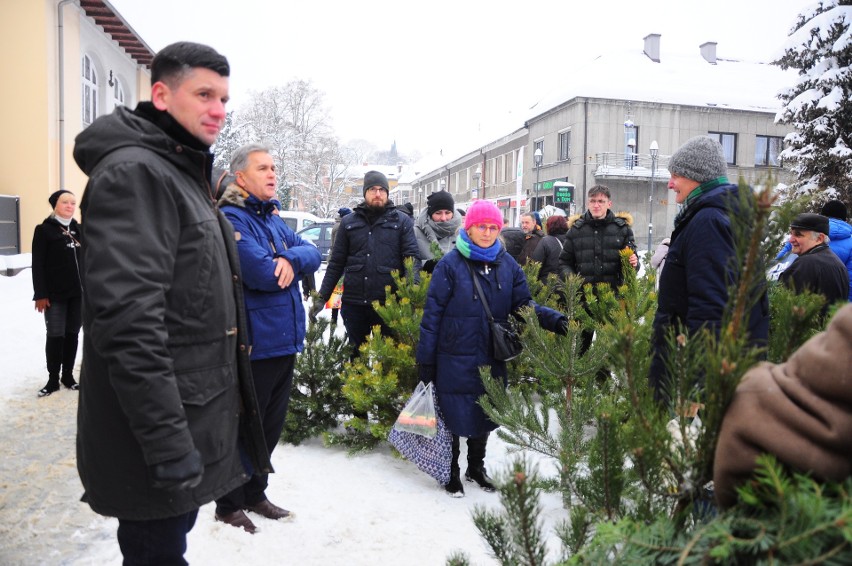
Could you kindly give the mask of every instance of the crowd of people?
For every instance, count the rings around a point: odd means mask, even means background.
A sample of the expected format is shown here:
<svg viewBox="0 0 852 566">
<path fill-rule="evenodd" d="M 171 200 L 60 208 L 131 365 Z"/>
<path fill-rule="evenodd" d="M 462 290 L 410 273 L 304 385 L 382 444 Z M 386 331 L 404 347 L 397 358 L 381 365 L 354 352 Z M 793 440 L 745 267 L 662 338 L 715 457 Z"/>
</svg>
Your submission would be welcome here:
<svg viewBox="0 0 852 566">
<path fill-rule="evenodd" d="M 256 528 L 247 512 L 277 520 L 291 515 L 266 497 L 271 458 L 286 419 L 296 357 L 303 348 L 307 322 L 298 282 L 311 279 L 320 266 L 320 251 L 293 232 L 278 216 L 275 160 L 269 147 L 253 142 L 234 151 L 228 174 L 213 182 L 211 149 L 225 121 L 230 69 L 227 59 L 208 46 L 183 41 L 161 49 L 151 64 L 151 99 L 132 109 L 121 107 L 98 119 L 77 137 L 73 157 L 89 179 L 76 222 L 76 196 L 63 189 L 50 195 L 51 215 L 34 231 L 33 248 L 34 307 L 45 317 L 48 382 L 37 394 L 46 398 L 62 386 L 79 391 L 77 463 L 86 501 L 96 513 L 119 518 L 117 537 L 126 564 L 180 564 L 200 505 L 216 501 L 215 519 L 254 534 Z M 489 322 L 505 323 L 523 308 L 532 306 L 543 328 L 565 334 L 567 316 L 532 300 L 522 265 L 538 261 L 542 282 L 578 275 L 587 283 L 622 284 L 622 252 L 630 249 L 629 265 L 639 269 L 630 213 L 614 213 L 611 190 L 599 184 L 587 191 L 588 210 L 573 216 L 530 211 L 520 217 L 521 231 L 503 232 L 506 221 L 495 204 L 480 199 L 462 212 L 446 190 L 430 194 L 421 213 L 390 203 L 388 178 L 377 170 L 364 176 L 362 203 L 338 211 L 327 268 L 306 317 L 313 319 L 326 306 L 340 312 L 354 359 L 374 328 L 392 332 L 372 306 L 394 291 L 393 271 L 414 279 L 431 274 L 416 353 L 420 381 L 432 384 L 453 439 L 450 481 L 444 488 L 453 498 L 465 495 L 459 461 L 461 437 L 467 438 L 466 480 L 489 492 L 496 489 L 484 466 L 488 437 L 496 426 L 477 403 L 485 391 L 478 369 L 484 365 L 506 385 L 506 362 L 494 356 Z M 672 232 L 655 251 L 652 264 L 659 272 L 659 303 L 655 319 L 650 384 L 659 402 L 668 403 L 665 335 L 673 327 L 719 331 L 734 270 L 730 206 L 739 188 L 727 180 L 727 164 L 720 145 L 705 135 L 689 139 L 671 158 L 669 187 L 680 207 Z M 719 445 L 743 458 L 716 458 L 722 501 L 731 504 L 734 484 L 749 474 L 748 464 L 760 450 L 792 455 L 789 462 L 832 479 L 850 473 L 849 457 L 838 438 L 821 429 L 802 436 L 803 444 L 818 443 L 820 451 L 778 450 L 768 423 L 748 437 L 751 411 L 769 412 L 780 429 L 805 410 L 794 400 L 800 388 L 816 390 L 826 401 L 833 422 L 849 431 L 849 393 L 849 306 L 825 333 L 786 363 L 799 381 L 793 394 L 782 382 L 783 366 L 761 366 L 739 388 Z M 852 236 L 844 203 L 831 201 L 818 213 L 801 213 L 790 225 L 789 245 L 797 258 L 781 276 L 781 284 L 822 294 L 829 303 L 852 298 Z M 760 288 L 749 317 L 749 338 L 759 347 L 767 342 L 769 313 L 765 290 Z M 72 376 L 81 324 L 85 332 L 81 384 Z M 785 403 L 765 402 L 768 379 L 794 399 Z M 594 334 L 585 331 L 581 350 L 588 350 Z M 830 377 L 842 373 L 842 388 Z"/>
</svg>

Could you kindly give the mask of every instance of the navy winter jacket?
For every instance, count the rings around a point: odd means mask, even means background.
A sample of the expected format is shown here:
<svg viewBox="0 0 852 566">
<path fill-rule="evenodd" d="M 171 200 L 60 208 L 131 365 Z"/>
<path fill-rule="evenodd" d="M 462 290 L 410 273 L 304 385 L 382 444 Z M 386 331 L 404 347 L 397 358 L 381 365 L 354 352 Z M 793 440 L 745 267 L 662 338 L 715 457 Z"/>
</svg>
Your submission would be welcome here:
<svg viewBox="0 0 852 566">
<path fill-rule="evenodd" d="M 294 354 L 303 351 L 306 319 L 298 284 L 304 275 L 314 273 L 320 266 L 321 254 L 315 246 L 294 233 L 278 215 L 274 201 L 264 202 L 246 193 L 236 185 L 229 185 L 219 202 L 219 207 L 233 226 L 236 234 L 248 321 L 252 361 Z M 274 275 L 276 257 L 283 257 L 289 261 L 294 271 L 294 279 L 287 288 L 281 290 Z"/>
<path fill-rule="evenodd" d="M 391 272 L 395 270 L 404 275 L 404 259 L 410 257 L 414 259 L 413 271 L 416 277 L 421 265 L 418 246 L 414 233 L 412 218 L 394 205 L 388 205 L 383 213 L 371 223 L 366 213 L 366 206 L 362 203 L 351 213 L 342 218 L 329 258 L 326 272 L 319 293 L 323 301 L 327 301 L 342 275 L 344 280 L 343 304 L 368 305 L 377 300 L 384 304 L 386 295 L 385 286 L 395 289 Z"/>
<path fill-rule="evenodd" d="M 489 322 L 467 266 L 468 260 L 457 250 L 452 250 L 438 262 L 432 276 L 420 329 L 420 337 L 416 359 L 420 365 L 435 367 L 435 384 L 440 408 L 451 432 L 457 436 L 476 437 L 495 429 L 496 425 L 486 416 L 477 401 L 485 392 L 479 373 L 479 366 L 490 366 L 492 376 L 502 378 L 506 385 L 506 364 L 493 359 Z M 532 301 L 524 273 L 516 261 L 502 248 L 493 263 L 471 262 L 471 267 L 479 281 L 495 320 L 507 322 L 509 315 L 528 305 L 534 305 L 541 326 L 556 332 L 565 316 L 557 311 L 537 305 Z"/>
<path fill-rule="evenodd" d="M 712 189 L 692 203 L 672 234 L 665 266 L 660 277 L 657 312 L 654 321 L 654 359 L 651 366 L 650 381 L 660 399 L 660 386 L 665 375 L 666 335 L 670 328 L 680 325 L 692 335 L 704 326 L 718 333 L 728 299 L 728 288 L 733 283 L 732 260 L 735 254 L 734 239 L 727 207 L 738 202 L 738 186 L 731 184 L 725 184 Z M 749 314 L 748 331 L 752 344 L 764 344 L 768 337 L 769 321 L 768 299 L 763 289 Z"/>
</svg>

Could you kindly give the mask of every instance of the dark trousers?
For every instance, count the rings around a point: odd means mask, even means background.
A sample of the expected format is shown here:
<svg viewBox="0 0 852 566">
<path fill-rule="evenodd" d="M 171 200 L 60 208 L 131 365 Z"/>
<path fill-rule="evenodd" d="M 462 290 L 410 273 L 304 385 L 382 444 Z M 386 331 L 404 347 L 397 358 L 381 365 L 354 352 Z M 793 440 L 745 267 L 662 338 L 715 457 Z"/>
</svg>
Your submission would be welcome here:
<svg viewBox="0 0 852 566">
<path fill-rule="evenodd" d="M 483 468 L 487 442 L 489 436 L 489 432 L 484 435 L 476 437 L 468 437 L 467 444 L 468 449 L 467 458 L 468 469 L 473 470 Z M 458 477 L 460 473 L 458 461 L 460 454 L 460 437 L 456 435 L 452 435 L 452 452 L 451 473 L 454 477 Z"/>
<path fill-rule="evenodd" d="M 82 297 L 73 297 L 63 301 L 51 301 L 51 306 L 44 311 L 47 335 L 45 351 L 48 372 L 52 381 L 59 377 L 60 371 L 65 379 L 71 379 L 74 364 L 78 347 L 78 338 L 82 320 L 81 316 L 82 306 Z"/>
<path fill-rule="evenodd" d="M 174 517 L 163 519 L 139 521 L 119 519 L 117 538 L 123 557 L 123 566 L 184 566 L 188 564 L 183 557 L 187 547 L 186 537 L 195 524 L 198 511 L 197 509 L 188 513 Z"/>
<path fill-rule="evenodd" d="M 252 374 L 267 447 L 271 456 L 280 439 L 285 423 L 291 392 L 296 354 L 285 356 L 251 361 Z M 237 488 L 216 501 L 217 507 L 216 512 L 221 515 L 228 514 L 246 507 L 253 506 L 266 500 L 265 491 L 268 485 L 268 473 L 254 473 L 246 484 Z"/>
<path fill-rule="evenodd" d="M 352 348 L 350 360 L 354 360 L 358 355 L 358 351 L 360 347 L 367 339 L 373 326 L 377 325 L 381 326 L 381 332 L 383 336 L 393 336 L 390 329 L 376 312 L 370 305 L 357 305 L 343 304 L 341 308 L 341 313 L 349 342 Z"/>
</svg>

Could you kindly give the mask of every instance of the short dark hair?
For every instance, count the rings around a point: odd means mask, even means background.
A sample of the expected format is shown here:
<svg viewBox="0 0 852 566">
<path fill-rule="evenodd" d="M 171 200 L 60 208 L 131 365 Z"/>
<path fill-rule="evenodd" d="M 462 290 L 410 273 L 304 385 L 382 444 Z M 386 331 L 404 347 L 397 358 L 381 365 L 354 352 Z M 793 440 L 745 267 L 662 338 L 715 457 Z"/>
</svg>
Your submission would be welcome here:
<svg viewBox="0 0 852 566">
<path fill-rule="evenodd" d="M 187 73 L 196 68 L 205 68 L 213 71 L 224 77 L 229 77 L 230 69 L 227 59 L 212 48 L 206 45 L 190 42 L 179 42 L 168 45 L 156 54 L 151 65 L 151 83 L 162 82 L 173 88 L 180 84 Z"/>
<path fill-rule="evenodd" d="M 610 190 L 607 186 L 603 185 L 595 185 L 589 189 L 588 194 L 589 197 L 596 196 L 594 195 L 602 194 L 606 196 L 608 200 L 612 200 Z"/>
</svg>

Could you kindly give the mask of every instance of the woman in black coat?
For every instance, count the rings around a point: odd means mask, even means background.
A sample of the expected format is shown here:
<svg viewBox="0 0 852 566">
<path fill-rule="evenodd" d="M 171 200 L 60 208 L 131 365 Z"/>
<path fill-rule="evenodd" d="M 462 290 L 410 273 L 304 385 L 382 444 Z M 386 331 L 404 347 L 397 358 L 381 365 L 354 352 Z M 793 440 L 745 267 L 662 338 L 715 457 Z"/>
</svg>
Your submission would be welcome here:
<svg viewBox="0 0 852 566">
<path fill-rule="evenodd" d="M 78 260 L 81 244 L 80 226 L 73 217 L 77 204 L 74 194 L 65 190 L 57 190 L 48 199 L 54 211 L 44 222 L 36 227 L 32 244 L 32 269 L 35 309 L 44 314 L 47 332 L 46 345 L 46 360 L 49 377 L 47 383 L 38 393 L 39 397 L 47 396 L 58 390 L 60 382 L 69 389 L 78 390 L 79 386 L 72 374 L 76 357 L 81 320 L 82 291 Z"/>
<path fill-rule="evenodd" d="M 546 222 L 546 235 L 531 255 L 531 259 L 541 263 L 541 268 L 539 272 L 539 280 L 545 282 L 549 274 L 555 274 L 558 279 L 560 275 L 559 258 L 563 248 L 568 228 L 566 217 L 559 215 L 549 216 Z"/>
</svg>

